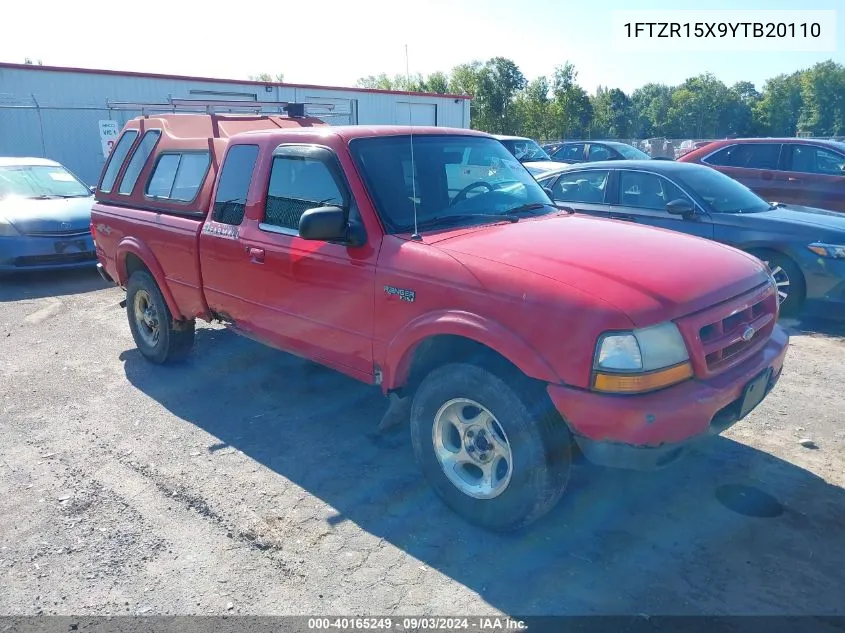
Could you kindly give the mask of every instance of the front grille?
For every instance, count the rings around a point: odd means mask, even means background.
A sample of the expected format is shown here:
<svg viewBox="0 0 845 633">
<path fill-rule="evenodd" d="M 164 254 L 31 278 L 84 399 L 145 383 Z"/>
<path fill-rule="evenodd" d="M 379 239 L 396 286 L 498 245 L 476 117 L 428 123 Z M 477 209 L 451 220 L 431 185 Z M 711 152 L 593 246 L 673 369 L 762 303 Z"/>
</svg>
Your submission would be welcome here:
<svg viewBox="0 0 845 633">
<path fill-rule="evenodd" d="M 778 312 L 777 297 L 773 284 L 767 284 L 727 302 L 679 320 L 678 325 L 690 349 L 691 358 L 696 374 L 703 378 L 715 375 L 740 362 L 762 348 L 770 337 L 775 326 Z"/>
<path fill-rule="evenodd" d="M 767 312 L 766 299 L 761 299 L 755 303 L 714 323 L 710 323 L 700 329 L 700 337 L 707 366 L 710 371 L 717 371 L 720 365 L 729 361 L 747 350 L 758 347 L 760 343 L 766 340 L 771 333 L 774 322 L 774 315 Z M 744 333 L 753 331 L 752 337 L 743 338 Z"/>
<path fill-rule="evenodd" d="M 90 229 L 84 229 L 82 230 L 78 229 L 63 230 L 47 231 L 27 230 L 23 233 L 26 235 L 33 236 L 69 237 L 86 237 L 90 235 Z"/>
<path fill-rule="evenodd" d="M 96 253 L 92 252 L 85 252 L 81 253 L 58 254 L 31 256 L 23 256 L 15 258 L 15 266 L 24 268 L 28 267 L 92 262 L 96 260 Z"/>
</svg>

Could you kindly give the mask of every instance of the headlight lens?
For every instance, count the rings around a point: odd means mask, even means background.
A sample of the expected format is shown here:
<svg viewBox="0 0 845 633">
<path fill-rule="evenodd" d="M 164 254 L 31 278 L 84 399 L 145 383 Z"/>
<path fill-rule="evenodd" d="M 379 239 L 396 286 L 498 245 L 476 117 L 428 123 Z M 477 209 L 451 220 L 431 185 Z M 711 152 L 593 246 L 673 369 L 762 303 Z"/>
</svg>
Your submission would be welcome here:
<svg viewBox="0 0 845 633">
<path fill-rule="evenodd" d="M 838 245 L 818 242 L 808 245 L 808 248 L 813 252 L 821 257 L 840 259 L 845 259 L 845 245 Z"/>
<path fill-rule="evenodd" d="M 628 332 L 604 334 L 599 340 L 596 352 L 593 376 L 593 389 L 600 391 L 618 393 L 640 393 L 665 387 L 693 376 L 687 348 L 677 327 L 672 321 L 657 325 Z"/>
<path fill-rule="evenodd" d="M 12 224 L 2 217 L 0 217 L 0 236 L 4 237 L 8 237 L 20 235 L 20 234 Z"/>
</svg>

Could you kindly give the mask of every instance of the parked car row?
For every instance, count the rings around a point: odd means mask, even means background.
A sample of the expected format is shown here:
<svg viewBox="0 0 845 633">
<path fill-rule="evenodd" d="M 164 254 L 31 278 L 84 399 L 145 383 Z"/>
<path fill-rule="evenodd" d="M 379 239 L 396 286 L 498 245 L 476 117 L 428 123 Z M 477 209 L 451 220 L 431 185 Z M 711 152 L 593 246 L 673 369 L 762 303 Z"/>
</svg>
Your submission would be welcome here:
<svg viewBox="0 0 845 633">
<path fill-rule="evenodd" d="M 845 215 L 826 210 L 768 202 L 735 180 L 703 165 L 670 161 L 626 161 L 622 162 L 601 162 L 560 168 L 540 175 L 537 181 L 549 191 L 553 199 L 581 213 L 673 230 L 714 240 L 750 252 L 768 264 L 777 285 L 782 314 L 789 315 L 805 312 L 828 314 L 833 311 L 845 314 Z"/>
</svg>

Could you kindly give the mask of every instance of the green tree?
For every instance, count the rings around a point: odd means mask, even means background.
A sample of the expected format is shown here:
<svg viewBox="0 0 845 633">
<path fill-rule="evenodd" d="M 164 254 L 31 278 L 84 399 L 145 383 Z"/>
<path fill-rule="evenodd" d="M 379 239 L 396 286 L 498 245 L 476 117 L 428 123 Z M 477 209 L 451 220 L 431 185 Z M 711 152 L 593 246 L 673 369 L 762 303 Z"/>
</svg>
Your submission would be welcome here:
<svg viewBox="0 0 845 633">
<path fill-rule="evenodd" d="M 845 76 L 845 67 L 830 60 L 816 65 L 800 74 L 800 80 L 802 102 L 798 122 L 799 130 L 817 136 L 840 135 L 845 131 Z"/>
<path fill-rule="evenodd" d="M 428 92 L 442 94 L 449 92 L 449 77 L 443 72 L 438 71 L 428 75 L 425 81 L 425 91 Z"/>
<path fill-rule="evenodd" d="M 595 96 L 591 100 L 593 115 L 590 133 L 593 138 L 603 137 L 608 138 L 629 138 L 633 130 L 634 113 L 631 99 L 619 88 L 609 89 L 598 86 Z"/>
<path fill-rule="evenodd" d="M 588 133 L 593 116 L 593 111 L 589 97 L 584 89 L 576 83 L 577 72 L 571 63 L 567 62 L 563 65 L 559 65 L 555 69 L 552 84 L 553 101 L 550 108 L 553 119 L 553 127 L 555 136 L 562 139 L 569 138 L 584 138 Z"/>
<path fill-rule="evenodd" d="M 753 107 L 753 114 L 756 127 L 760 134 L 772 136 L 794 136 L 798 130 L 798 122 L 803 102 L 801 80 L 801 73 L 797 72 L 790 75 L 782 74 L 770 79 L 765 83 L 761 98 Z"/>
<path fill-rule="evenodd" d="M 516 93 L 525 88 L 526 82 L 524 75 L 513 61 L 502 57 L 497 57 L 489 60 L 478 70 L 476 91 L 475 95 L 476 111 L 473 115 L 477 118 L 479 129 L 494 133 L 506 134 L 515 132 L 518 123 L 511 110 L 512 101 Z"/>
<path fill-rule="evenodd" d="M 673 92 L 668 114 L 670 134 L 675 137 L 718 138 L 726 135 L 725 111 L 729 108 L 730 95 L 726 85 L 710 73 L 706 73 L 687 80 Z"/>
<path fill-rule="evenodd" d="M 519 134 L 538 139 L 549 139 L 553 133 L 553 128 L 550 109 L 551 102 L 550 97 L 550 86 L 546 77 L 540 77 L 528 83 L 526 87 L 516 95 L 514 102 L 513 117 L 518 123 L 517 130 Z"/>
<path fill-rule="evenodd" d="M 255 81 L 269 83 L 283 83 L 284 79 L 284 73 L 279 73 L 272 75 L 269 73 L 261 73 L 256 75 L 250 75 L 249 78 L 251 81 Z"/>
<path fill-rule="evenodd" d="M 672 103 L 672 96 L 674 88 L 664 84 L 650 83 L 633 91 L 631 97 L 634 122 L 633 127 L 634 136 L 641 138 L 648 138 L 658 136 L 666 136 L 669 132 L 669 110 Z"/>
</svg>

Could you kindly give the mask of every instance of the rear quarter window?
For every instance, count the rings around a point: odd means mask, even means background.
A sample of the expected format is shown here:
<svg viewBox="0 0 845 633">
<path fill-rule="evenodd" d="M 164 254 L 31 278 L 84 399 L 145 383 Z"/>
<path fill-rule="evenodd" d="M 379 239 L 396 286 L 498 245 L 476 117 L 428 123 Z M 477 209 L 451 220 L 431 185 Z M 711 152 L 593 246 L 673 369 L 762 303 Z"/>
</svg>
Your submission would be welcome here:
<svg viewBox="0 0 845 633">
<path fill-rule="evenodd" d="M 206 177 L 210 163 L 210 152 L 185 152 L 183 153 L 162 153 L 158 158 L 145 192 L 146 196 L 151 198 L 186 203 L 193 201 L 196 197 Z"/>
<path fill-rule="evenodd" d="M 120 169 L 124 162 L 132 145 L 135 141 L 138 135 L 138 131 L 134 130 L 127 130 L 120 138 L 115 147 L 110 154 L 106 168 L 99 187 L 100 191 L 104 193 L 111 192 Z"/>
<path fill-rule="evenodd" d="M 119 189 L 119 194 L 130 195 L 133 190 L 140 174 L 146 164 L 149 157 L 156 145 L 161 135 L 160 129 L 147 131 L 135 150 L 122 178 Z"/>
</svg>

